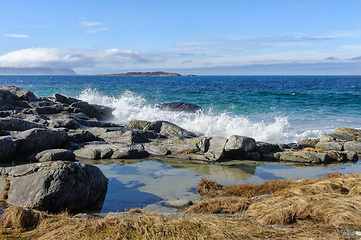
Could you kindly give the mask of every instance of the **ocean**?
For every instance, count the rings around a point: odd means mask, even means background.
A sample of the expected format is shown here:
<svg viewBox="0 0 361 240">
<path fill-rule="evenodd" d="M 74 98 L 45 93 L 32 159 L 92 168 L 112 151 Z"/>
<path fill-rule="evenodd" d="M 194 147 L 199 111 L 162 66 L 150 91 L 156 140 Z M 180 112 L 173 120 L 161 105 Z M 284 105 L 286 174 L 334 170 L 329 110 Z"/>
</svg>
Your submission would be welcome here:
<svg viewBox="0 0 361 240">
<path fill-rule="evenodd" d="M 122 76 L 0 76 L 0 85 L 14 85 L 34 92 L 37 97 L 53 97 L 55 93 L 77 98 L 96 104 L 104 105 L 114 108 L 112 122 L 123 125 L 132 120 L 144 120 L 149 121 L 166 120 L 204 136 L 221 136 L 227 138 L 234 134 L 251 137 L 258 141 L 274 143 L 291 143 L 306 139 L 317 138 L 323 133 L 331 132 L 338 127 L 361 129 L 360 113 L 361 105 L 361 76 L 160 76 L 144 77 Z M 224 185 L 239 183 L 259 183 L 269 179 L 292 179 L 321 177 L 330 172 L 353 173 L 361 173 L 361 163 L 342 163 L 323 166 L 299 166 L 281 165 L 277 163 L 247 161 L 227 166 L 210 164 L 193 164 L 178 160 L 150 158 L 134 160 L 107 160 L 87 162 L 98 166 L 109 179 L 108 191 L 101 208 L 93 211 L 103 214 L 112 211 L 123 211 L 137 206 L 147 210 L 174 211 L 162 204 L 167 201 L 189 200 L 196 201 L 200 198 L 194 190 L 201 177 L 207 177 L 218 181 Z M 156 105 L 179 101 L 196 104 L 202 108 L 202 112 L 192 113 L 161 111 Z"/>
<path fill-rule="evenodd" d="M 319 137 L 323 132 L 329 132 L 338 127 L 346 127 L 360 129 L 359 112 L 361 105 L 361 76 L 161 76 L 157 77 L 95 76 L 0 76 L 0 85 L 13 85 L 33 91 L 38 97 L 45 96 L 53 96 L 57 93 L 72 97 L 76 97 L 94 104 L 106 105 L 114 108 L 115 117 L 112 121 L 119 124 L 125 124 L 132 120 L 164 120 L 172 122 L 188 130 L 207 136 L 216 136 L 229 137 L 234 134 L 251 137 L 259 141 L 274 143 L 286 143 L 297 142 L 304 139 Z M 168 103 L 178 101 L 193 103 L 202 107 L 203 112 L 195 114 L 162 111 L 156 107 L 157 104 Z"/>
</svg>

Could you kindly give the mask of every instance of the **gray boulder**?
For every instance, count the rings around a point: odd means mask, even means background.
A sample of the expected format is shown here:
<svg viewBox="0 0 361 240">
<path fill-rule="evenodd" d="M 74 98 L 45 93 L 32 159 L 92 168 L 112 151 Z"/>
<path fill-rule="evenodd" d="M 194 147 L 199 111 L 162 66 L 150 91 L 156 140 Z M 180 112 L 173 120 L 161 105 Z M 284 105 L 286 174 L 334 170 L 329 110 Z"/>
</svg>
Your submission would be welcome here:
<svg viewBox="0 0 361 240">
<path fill-rule="evenodd" d="M 7 117 L 9 118 L 0 118 L 0 130 L 17 131 L 21 131 L 28 130 L 34 128 L 45 128 L 45 126 L 44 125 L 28 121 L 22 119 Z"/>
<path fill-rule="evenodd" d="M 33 162 L 37 161 L 39 162 L 50 161 L 56 161 L 60 160 L 65 161 L 75 161 L 75 155 L 72 151 L 65 149 L 48 149 L 50 150 L 45 150 L 36 154 L 30 155 L 28 158 L 29 161 Z"/>
<path fill-rule="evenodd" d="M 317 143 L 316 146 L 318 148 L 326 149 L 331 150 L 341 151 L 343 150 L 344 142 L 338 141 L 340 142 L 333 141 L 331 142 L 321 141 Z"/>
<path fill-rule="evenodd" d="M 48 149 L 52 149 L 61 147 L 66 142 L 68 137 L 67 133 L 63 130 L 53 130 L 41 128 L 34 128 L 25 131 L 12 133 L 12 136 L 21 140 L 18 145 L 16 150 L 17 154 L 28 154 Z"/>
<path fill-rule="evenodd" d="M 17 96 L 19 100 L 22 100 L 30 102 L 33 101 L 38 101 L 38 98 L 34 95 L 33 91 L 32 93 L 31 91 L 16 87 L 17 86 L 0 86 L 0 90 L 3 90 L 8 91 Z"/>
<path fill-rule="evenodd" d="M 361 142 L 357 141 L 349 141 L 344 144 L 344 148 L 346 151 L 350 151 L 358 153 L 361 153 Z"/>
<path fill-rule="evenodd" d="M 74 163 L 59 161 L 55 162 L 51 162 L 22 165 L 13 167 L 0 168 L 0 179 L 1 183 L 6 182 L 8 186 L 3 186 L 6 184 L 1 184 L 0 191 L 7 196 L 6 201 L 8 204 L 40 209 L 48 211 L 59 211 L 67 209 L 70 210 L 84 207 L 93 203 L 98 199 L 102 192 L 106 190 L 107 184 L 107 179 L 98 167 L 82 163 Z"/>
<path fill-rule="evenodd" d="M 115 150 L 111 157 L 113 159 L 128 159 L 141 158 L 148 157 L 149 155 L 149 154 L 144 148 L 142 145 L 132 145 L 130 146 L 120 147 Z"/>
</svg>

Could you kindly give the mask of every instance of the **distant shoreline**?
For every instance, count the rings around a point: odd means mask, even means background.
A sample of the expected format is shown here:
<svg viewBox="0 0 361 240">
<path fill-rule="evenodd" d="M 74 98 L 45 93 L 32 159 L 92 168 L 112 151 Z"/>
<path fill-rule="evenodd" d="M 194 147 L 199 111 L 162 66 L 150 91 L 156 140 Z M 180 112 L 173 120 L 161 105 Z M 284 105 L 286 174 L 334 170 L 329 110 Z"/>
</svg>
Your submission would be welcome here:
<svg viewBox="0 0 361 240">
<path fill-rule="evenodd" d="M 93 76 L 181 76 L 181 74 L 177 73 L 170 73 L 162 71 L 158 71 L 154 72 L 131 72 L 115 74 L 96 74 Z"/>
</svg>

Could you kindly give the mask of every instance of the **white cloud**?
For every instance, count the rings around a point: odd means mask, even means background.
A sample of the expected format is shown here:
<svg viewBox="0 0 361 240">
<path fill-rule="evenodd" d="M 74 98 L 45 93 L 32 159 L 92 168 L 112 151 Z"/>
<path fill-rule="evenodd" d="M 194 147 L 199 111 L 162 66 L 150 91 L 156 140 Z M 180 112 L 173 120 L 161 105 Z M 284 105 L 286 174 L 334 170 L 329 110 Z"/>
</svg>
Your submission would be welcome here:
<svg viewBox="0 0 361 240">
<path fill-rule="evenodd" d="M 100 31 L 110 30 L 110 28 L 96 28 L 98 29 L 90 30 L 86 31 L 86 33 L 94 34 Z"/>
<path fill-rule="evenodd" d="M 8 37 L 17 38 L 29 38 L 29 36 L 28 35 L 20 34 L 1 34 Z"/>
<path fill-rule="evenodd" d="M 100 25 L 103 23 L 92 21 L 85 21 L 81 22 L 78 22 L 78 24 L 81 24 L 79 25 L 87 27 Z"/>
<path fill-rule="evenodd" d="M 72 69 L 80 67 L 92 67 L 103 64 L 111 66 L 118 66 L 121 64 L 125 63 L 129 65 L 135 63 L 147 63 L 164 61 L 164 54 L 148 53 L 147 52 L 143 53 L 125 50 L 113 49 L 97 51 L 80 49 L 70 49 L 48 48 L 31 48 L 29 49 L 24 49 L 11 52 L 4 55 L 0 56 L 0 67 L 38 67 L 61 68 L 68 68 Z"/>
</svg>

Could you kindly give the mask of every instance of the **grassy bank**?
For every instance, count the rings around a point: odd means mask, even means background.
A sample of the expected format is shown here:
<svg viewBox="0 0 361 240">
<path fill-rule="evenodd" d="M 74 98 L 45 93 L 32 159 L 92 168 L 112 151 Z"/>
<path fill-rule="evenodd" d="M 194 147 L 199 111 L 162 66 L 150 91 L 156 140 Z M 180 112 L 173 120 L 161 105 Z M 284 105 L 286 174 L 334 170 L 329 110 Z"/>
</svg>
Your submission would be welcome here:
<svg viewBox="0 0 361 240">
<path fill-rule="evenodd" d="M 361 175 L 355 174 L 351 175 L 331 174 L 322 179 L 285 180 L 269 181 L 263 184 L 245 184 L 223 187 L 217 183 L 204 178 L 197 189 L 205 198 L 198 204 L 183 210 L 190 215 L 176 217 L 154 213 L 145 213 L 138 216 L 128 215 L 123 218 L 114 217 L 102 218 L 93 218 L 85 220 L 75 218 L 66 213 L 58 214 L 49 214 L 33 210 L 29 210 L 14 206 L 7 208 L 0 221 L 1 227 L 0 238 L 5 239 L 353 239 L 353 237 L 340 232 L 339 228 L 361 231 Z"/>
</svg>

